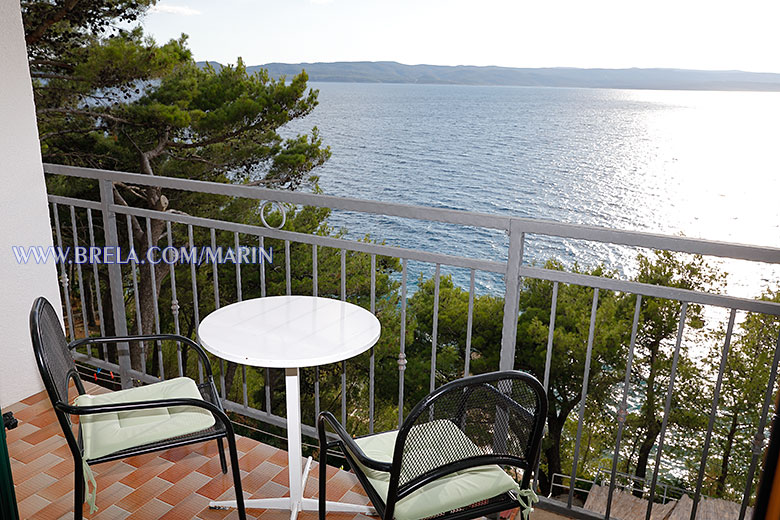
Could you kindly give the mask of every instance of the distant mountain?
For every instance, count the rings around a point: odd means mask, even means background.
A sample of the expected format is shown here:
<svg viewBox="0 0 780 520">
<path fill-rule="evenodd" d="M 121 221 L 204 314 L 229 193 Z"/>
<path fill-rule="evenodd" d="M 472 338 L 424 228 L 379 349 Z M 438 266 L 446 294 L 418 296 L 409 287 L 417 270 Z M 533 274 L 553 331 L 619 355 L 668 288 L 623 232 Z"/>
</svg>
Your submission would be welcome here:
<svg viewBox="0 0 780 520">
<path fill-rule="evenodd" d="M 330 63 L 300 63 L 296 64 L 274 63 L 248 67 L 248 71 L 253 72 L 262 68 L 267 69 L 272 77 L 286 76 L 290 77 L 305 69 L 311 81 L 333 82 L 398 83 L 481 85 L 613 88 L 637 89 L 780 91 L 780 74 L 736 71 L 712 71 L 656 68 L 646 69 L 512 68 L 502 67 L 406 65 L 395 62 L 334 62 Z M 221 68 L 221 63 L 208 62 L 217 69 Z M 198 66 L 205 66 L 206 62 L 199 62 Z"/>
</svg>

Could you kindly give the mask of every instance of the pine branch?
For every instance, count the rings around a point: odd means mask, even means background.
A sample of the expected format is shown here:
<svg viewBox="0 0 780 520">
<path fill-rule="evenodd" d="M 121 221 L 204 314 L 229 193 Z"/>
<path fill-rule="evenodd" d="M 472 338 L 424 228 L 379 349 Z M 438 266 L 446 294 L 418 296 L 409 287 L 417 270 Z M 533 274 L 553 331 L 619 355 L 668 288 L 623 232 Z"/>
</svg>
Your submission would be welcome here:
<svg viewBox="0 0 780 520">
<path fill-rule="evenodd" d="M 38 114 L 57 113 L 66 114 L 81 115 L 108 120 L 134 126 L 142 126 L 132 121 L 105 113 L 99 112 L 94 112 L 89 110 L 68 108 L 43 108 L 38 110 Z"/>
<path fill-rule="evenodd" d="M 44 19 L 38 27 L 27 35 L 25 39 L 28 47 L 38 42 L 45 32 L 53 25 L 65 18 L 66 15 L 78 4 L 79 0 L 66 0 L 61 8 L 51 13 L 48 17 Z"/>
</svg>

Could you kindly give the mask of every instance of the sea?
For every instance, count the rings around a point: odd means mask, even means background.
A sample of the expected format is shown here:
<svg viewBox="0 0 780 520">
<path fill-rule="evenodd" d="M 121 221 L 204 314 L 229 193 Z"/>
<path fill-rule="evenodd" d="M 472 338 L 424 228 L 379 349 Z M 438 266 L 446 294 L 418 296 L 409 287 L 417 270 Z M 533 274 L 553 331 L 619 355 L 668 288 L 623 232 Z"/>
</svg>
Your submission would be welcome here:
<svg viewBox="0 0 780 520">
<path fill-rule="evenodd" d="M 325 144 L 331 147 L 332 159 L 315 171 L 324 194 L 658 233 L 756 245 L 780 247 L 780 93 L 750 92 L 682 91 L 321 82 L 310 85 L 319 91 L 319 104 L 310 115 L 285 127 L 286 136 L 309 131 L 316 125 Z M 366 236 L 396 246 L 499 261 L 507 259 L 508 239 L 505 232 L 363 213 L 333 211 L 330 224 L 346 230 L 348 238 L 361 239 Z M 626 279 L 636 273 L 638 249 L 530 235 L 525 248 L 525 263 L 539 265 L 554 257 L 569 267 L 589 268 L 602 263 Z M 780 268 L 768 264 L 708 258 L 729 275 L 725 294 L 754 298 L 764 290 L 780 286 Z M 480 294 L 503 294 L 504 280 L 499 274 L 476 272 L 475 289 Z M 412 292 L 419 276 L 431 277 L 433 265 L 410 262 L 409 276 Z M 442 268 L 460 287 L 469 287 L 469 270 Z"/>
</svg>

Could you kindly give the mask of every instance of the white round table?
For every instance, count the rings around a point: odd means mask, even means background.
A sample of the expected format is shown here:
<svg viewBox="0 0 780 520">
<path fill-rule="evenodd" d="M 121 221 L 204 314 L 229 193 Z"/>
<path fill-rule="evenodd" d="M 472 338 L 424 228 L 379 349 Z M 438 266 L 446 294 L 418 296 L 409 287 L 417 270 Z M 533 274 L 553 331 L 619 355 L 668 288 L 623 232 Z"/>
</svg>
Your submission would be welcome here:
<svg viewBox="0 0 780 520">
<path fill-rule="evenodd" d="M 338 300 L 306 296 L 278 296 L 248 300 L 228 305 L 209 314 L 198 327 L 198 338 L 205 349 L 223 359 L 246 365 L 285 369 L 289 479 L 290 497 L 245 500 L 246 508 L 289 509 L 294 520 L 300 510 L 318 511 L 318 499 L 303 498 L 303 491 L 312 460 L 310 456 L 303 471 L 302 465 L 299 369 L 341 361 L 362 353 L 374 345 L 380 336 L 380 323 L 372 313 L 356 305 Z M 369 506 L 327 501 L 326 511 L 375 514 L 374 509 Z M 215 501 L 210 503 L 210 507 L 236 507 L 236 501 Z"/>
</svg>

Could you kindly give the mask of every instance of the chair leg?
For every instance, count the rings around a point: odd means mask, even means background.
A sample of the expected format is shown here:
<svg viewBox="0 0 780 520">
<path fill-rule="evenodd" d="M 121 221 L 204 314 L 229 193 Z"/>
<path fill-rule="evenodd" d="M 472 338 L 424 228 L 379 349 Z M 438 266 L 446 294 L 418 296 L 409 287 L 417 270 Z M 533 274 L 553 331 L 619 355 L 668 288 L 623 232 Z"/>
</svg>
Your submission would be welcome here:
<svg viewBox="0 0 780 520">
<path fill-rule="evenodd" d="M 85 498 L 85 487 L 83 472 L 81 464 L 81 461 L 74 461 L 75 468 L 74 475 L 75 480 L 74 485 L 74 520 L 83 520 L 83 506 Z"/>
<path fill-rule="evenodd" d="M 319 415 L 317 427 L 318 429 L 319 451 L 319 508 L 319 520 L 325 520 L 326 516 L 326 491 L 327 469 L 327 442 L 324 419 L 322 414 Z"/>
<path fill-rule="evenodd" d="M 219 438 L 217 441 L 220 461 L 221 465 L 222 473 L 227 475 L 227 465 L 225 453 L 224 448 L 224 442 L 223 438 Z"/>
<path fill-rule="evenodd" d="M 236 496 L 237 508 L 240 520 L 246 520 L 246 514 L 242 487 L 240 475 L 240 469 L 238 463 L 238 458 L 234 434 L 233 436 L 231 431 L 227 437 L 231 469 L 233 474 L 234 486 Z"/>
<path fill-rule="evenodd" d="M 324 450 L 320 447 L 321 453 L 319 463 L 319 520 L 325 520 L 326 516 L 326 487 L 327 473 L 326 469 L 327 463 L 327 455 L 322 453 L 328 448 Z"/>
</svg>

